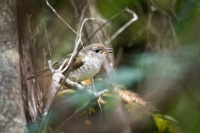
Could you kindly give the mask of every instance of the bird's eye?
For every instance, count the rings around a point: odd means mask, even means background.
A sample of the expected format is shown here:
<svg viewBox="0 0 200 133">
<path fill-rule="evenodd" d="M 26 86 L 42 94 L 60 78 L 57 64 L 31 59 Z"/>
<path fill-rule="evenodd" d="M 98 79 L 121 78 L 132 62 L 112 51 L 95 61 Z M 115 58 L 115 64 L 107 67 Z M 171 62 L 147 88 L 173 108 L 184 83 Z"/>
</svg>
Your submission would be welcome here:
<svg viewBox="0 0 200 133">
<path fill-rule="evenodd" d="M 100 50 L 98 49 L 94 49 L 94 50 L 97 54 Z"/>
</svg>

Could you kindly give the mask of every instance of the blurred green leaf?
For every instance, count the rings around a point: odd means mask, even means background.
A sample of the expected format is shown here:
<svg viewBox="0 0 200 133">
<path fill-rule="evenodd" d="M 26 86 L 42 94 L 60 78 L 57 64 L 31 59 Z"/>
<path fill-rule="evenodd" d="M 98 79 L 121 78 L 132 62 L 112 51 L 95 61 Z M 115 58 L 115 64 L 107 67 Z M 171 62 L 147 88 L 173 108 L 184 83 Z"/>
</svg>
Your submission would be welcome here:
<svg viewBox="0 0 200 133">
<path fill-rule="evenodd" d="M 173 118 L 171 116 L 159 114 L 154 114 L 153 117 L 156 125 L 158 129 L 158 133 L 165 133 L 167 130 L 171 133 L 181 133 L 181 132 L 177 124 L 179 123 Z"/>
</svg>

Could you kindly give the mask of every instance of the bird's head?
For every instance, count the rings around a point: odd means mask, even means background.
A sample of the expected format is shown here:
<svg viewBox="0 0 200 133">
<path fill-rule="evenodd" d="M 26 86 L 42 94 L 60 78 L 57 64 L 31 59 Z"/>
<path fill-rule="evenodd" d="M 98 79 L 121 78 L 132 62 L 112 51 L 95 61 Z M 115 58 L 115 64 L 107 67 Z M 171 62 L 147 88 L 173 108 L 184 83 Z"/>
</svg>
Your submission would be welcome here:
<svg viewBox="0 0 200 133">
<path fill-rule="evenodd" d="M 96 44 L 92 44 L 86 47 L 82 50 L 82 52 L 91 57 L 102 59 L 103 59 L 105 58 L 107 54 L 112 53 L 113 53 L 113 49 L 111 48 L 106 48 L 103 44 L 99 43 L 94 43 Z"/>
</svg>

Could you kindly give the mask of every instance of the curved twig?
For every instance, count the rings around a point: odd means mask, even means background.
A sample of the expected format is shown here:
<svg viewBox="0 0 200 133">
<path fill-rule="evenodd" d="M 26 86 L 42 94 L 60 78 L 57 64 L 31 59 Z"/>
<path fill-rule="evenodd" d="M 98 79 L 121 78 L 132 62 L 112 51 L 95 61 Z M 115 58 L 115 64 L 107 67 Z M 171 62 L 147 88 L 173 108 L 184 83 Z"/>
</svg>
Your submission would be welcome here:
<svg viewBox="0 0 200 133">
<path fill-rule="evenodd" d="M 114 40 L 118 35 L 122 32 L 129 26 L 138 19 L 138 17 L 135 12 L 134 12 L 131 10 L 127 8 L 125 9 L 129 14 L 130 12 L 133 16 L 134 17 L 130 20 L 123 26 L 114 33 L 116 34 L 114 34 L 110 37 L 110 41 Z"/>
<path fill-rule="evenodd" d="M 76 58 L 77 55 L 79 51 L 78 48 L 79 43 L 81 42 L 81 38 L 83 34 L 82 33 L 83 28 L 84 24 L 88 21 L 92 21 L 96 19 L 94 18 L 88 18 L 84 19 L 82 23 L 80 28 L 79 33 L 80 34 L 76 42 L 75 41 L 75 46 L 71 57 L 70 57 L 69 61 L 67 65 L 63 70 L 62 68 L 62 74 L 65 70 L 66 72 L 69 67 L 73 62 L 72 62 L 74 58 Z M 63 62 L 62 67 L 63 67 L 67 60 L 67 59 Z"/>
</svg>

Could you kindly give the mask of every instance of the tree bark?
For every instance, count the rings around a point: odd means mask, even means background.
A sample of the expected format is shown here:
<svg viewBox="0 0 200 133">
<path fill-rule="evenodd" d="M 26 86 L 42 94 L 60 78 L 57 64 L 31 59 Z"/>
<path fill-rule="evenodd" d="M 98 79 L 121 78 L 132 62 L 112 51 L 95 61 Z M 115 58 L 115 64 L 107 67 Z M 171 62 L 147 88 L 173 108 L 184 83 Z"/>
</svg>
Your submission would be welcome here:
<svg viewBox="0 0 200 133">
<path fill-rule="evenodd" d="M 21 133 L 25 132 L 26 126 L 25 128 L 26 122 L 25 115 L 23 106 L 22 97 L 21 85 L 19 63 L 18 40 L 17 24 L 16 9 L 16 1 L 14 0 L 10 1 L 4 0 L 0 0 L 0 55 L 0 110 L 1 108 L 0 115 L 0 132 L 3 133 Z"/>
</svg>

